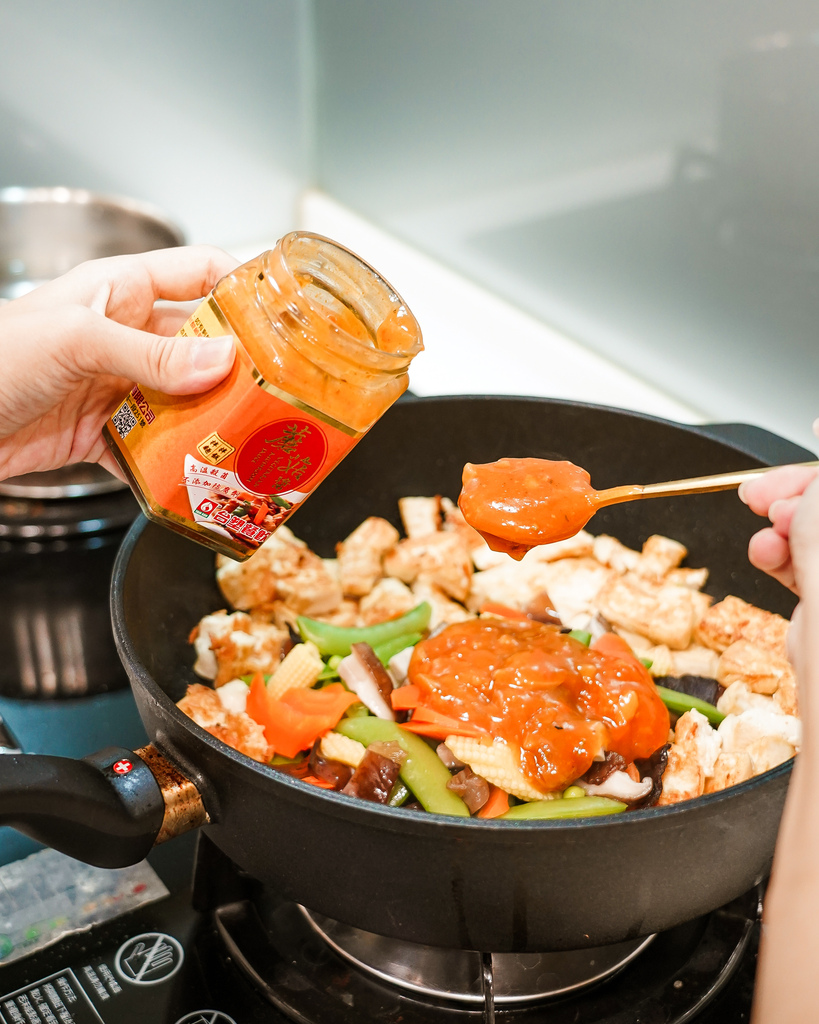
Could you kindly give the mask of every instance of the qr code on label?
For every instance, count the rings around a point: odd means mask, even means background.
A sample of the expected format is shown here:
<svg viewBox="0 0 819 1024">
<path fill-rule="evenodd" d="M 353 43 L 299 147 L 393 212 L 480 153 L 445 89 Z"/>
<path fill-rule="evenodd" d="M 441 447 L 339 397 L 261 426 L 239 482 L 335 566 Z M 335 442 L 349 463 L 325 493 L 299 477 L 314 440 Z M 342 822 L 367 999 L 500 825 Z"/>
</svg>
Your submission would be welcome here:
<svg viewBox="0 0 819 1024">
<path fill-rule="evenodd" d="M 113 415 L 112 420 L 115 427 L 119 435 L 122 439 L 126 438 L 133 428 L 137 425 L 137 421 L 130 409 L 126 401 Z"/>
</svg>

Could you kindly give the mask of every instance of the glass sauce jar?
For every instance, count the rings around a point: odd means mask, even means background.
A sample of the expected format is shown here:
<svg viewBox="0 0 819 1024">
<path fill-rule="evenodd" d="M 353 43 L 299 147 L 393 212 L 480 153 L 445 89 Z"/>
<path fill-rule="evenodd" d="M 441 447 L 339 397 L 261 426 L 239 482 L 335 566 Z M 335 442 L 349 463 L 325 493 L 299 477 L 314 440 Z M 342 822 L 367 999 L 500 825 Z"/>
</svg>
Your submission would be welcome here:
<svg viewBox="0 0 819 1024">
<path fill-rule="evenodd" d="M 205 394 L 171 397 L 136 384 L 104 428 L 105 439 L 131 484 L 147 517 L 240 561 L 249 557 L 299 506 L 408 386 L 407 366 L 423 346 L 417 322 L 396 291 L 369 265 L 341 245 L 313 234 L 293 232 L 281 239 L 275 248 L 244 264 L 220 281 L 178 333 L 182 337 L 234 335 L 238 354 L 227 379 Z"/>
</svg>

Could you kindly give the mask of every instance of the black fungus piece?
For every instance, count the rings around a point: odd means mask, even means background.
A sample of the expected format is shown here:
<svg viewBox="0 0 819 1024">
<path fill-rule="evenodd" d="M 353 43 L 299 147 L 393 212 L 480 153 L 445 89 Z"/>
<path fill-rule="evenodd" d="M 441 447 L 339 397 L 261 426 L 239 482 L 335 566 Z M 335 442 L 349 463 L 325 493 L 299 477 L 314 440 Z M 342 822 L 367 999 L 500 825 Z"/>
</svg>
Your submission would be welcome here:
<svg viewBox="0 0 819 1024">
<path fill-rule="evenodd" d="M 349 780 L 340 792 L 372 802 L 386 804 L 399 776 L 400 765 L 390 758 L 368 749 Z"/>
<path fill-rule="evenodd" d="M 525 609 L 525 613 L 529 618 L 542 623 L 547 624 L 562 626 L 563 624 L 553 603 L 546 590 L 541 590 L 534 596 Z"/>
<path fill-rule="evenodd" d="M 715 706 L 719 698 L 724 692 L 724 688 L 714 678 L 691 675 L 684 675 L 679 677 L 669 676 L 655 678 L 656 683 L 669 689 L 700 699 Z"/>
<path fill-rule="evenodd" d="M 619 754 L 608 750 L 605 754 L 605 760 L 593 762 L 592 766 L 589 768 L 583 777 L 588 784 L 593 785 L 600 785 L 607 780 L 612 773 L 619 770 L 626 770 L 627 766 L 626 760 Z"/>
<path fill-rule="evenodd" d="M 489 798 L 490 790 L 488 782 L 482 777 L 473 772 L 471 767 L 467 766 L 451 778 L 447 784 L 447 788 L 461 797 L 472 815 L 485 805 Z"/>
<path fill-rule="evenodd" d="M 332 784 L 335 791 L 339 791 L 349 782 L 353 772 L 352 767 L 339 761 L 325 757 L 321 752 L 321 739 L 317 739 L 314 743 L 309 756 L 309 773 L 321 780 Z"/>
<path fill-rule="evenodd" d="M 457 758 L 445 743 L 441 742 L 436 748 L 436 752 L 443 763 L 451 772 L 464 768 L 465 764 Z"/>
<path fill-rule="evenodd" d="M 658 749 L 647 759 L 638 759 L 634 762 L 642 779 L 649 777 L 652 781 L 652 789 L 643 799 L 632 804 L 632 808 L 639 808 L 652 806 L 656 804 L 662 792 L 662 778 L 667 765 L 670 744 L 666 743 Z"/>
</svg>

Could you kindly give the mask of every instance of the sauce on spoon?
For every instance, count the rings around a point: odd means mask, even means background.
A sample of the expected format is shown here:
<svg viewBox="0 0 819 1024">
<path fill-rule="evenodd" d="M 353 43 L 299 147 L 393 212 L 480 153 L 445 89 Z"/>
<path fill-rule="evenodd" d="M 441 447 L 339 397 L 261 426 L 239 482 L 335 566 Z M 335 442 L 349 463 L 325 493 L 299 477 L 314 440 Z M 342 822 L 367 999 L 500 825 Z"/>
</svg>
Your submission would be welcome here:
<svg viewBox="0 0 819 1024">
<path fill-rule="evenodd" d="M 462 488 L 458 503 L 468 523 L 483 536 L 490 548 L 507 553 L 519 560 L 532 547 L 570 538 L 581 530 L 601 505 L 600 493 L 591 486 L 589 473 L 568 461 L 551 461 L 533 458 L 506 458 L 490 464 L 468 464 L 464 467 Z"/>
</svg>

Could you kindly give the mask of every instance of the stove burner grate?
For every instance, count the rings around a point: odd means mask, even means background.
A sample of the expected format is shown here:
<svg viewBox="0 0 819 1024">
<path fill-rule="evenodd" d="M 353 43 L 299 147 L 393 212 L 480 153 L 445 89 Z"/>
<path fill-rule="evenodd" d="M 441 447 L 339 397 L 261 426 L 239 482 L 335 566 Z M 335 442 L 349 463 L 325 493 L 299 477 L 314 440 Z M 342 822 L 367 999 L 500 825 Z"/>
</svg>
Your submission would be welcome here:
<svg viewBox="0 0 819 1024">
<path fill-rule="evenodd" d="M 311 926 L 335 951 L 352 963 L 382 980 L 417 994 L 447 1001 L 485 1005 L 487 985 L 491 983 L 495 1006 L 518 1005 L 573 994 L 613 976 L 642 952 L 654 940 L 653 936 L 600 947 L 549 953 L 506 953 L 482 954 L 475 951 L 439 948 L 385 937 L 340 923 L 302 907 L 302 911 Z"/>
<path fill-rule="evenodd" d="M 437 983 L 427 978 L 413 991 L 352 963 L 348 953 L 342 955 L 318 931 L 328 920 L 313 913 L 309 918 L 301 908 L 263 890 L 254 897 L 221 904 L 212 911 L 215 928 L 231 964 L 288 1020 L 309 1024 L 330 1019 L 349 1024 L 491 1024 L 496 1020 L 514 1024 L 632 1024 L 636 1021 L 649 1021 L 653 1024 L 689 1024 L 704 1015 L 709 1005 L 738 973 L 751 947 L 760 908 L 759 895 L 755 890 L 707 916 L 638 943 L 644 946 L 604 981 L 544 1001 L 531 1002 L 531 992 L 521 1001 L 494 1004 L 492 988 L 501 999 L 507 980 L 493 978 L 496 957 L 474 955 L 476 989 L 470 987 L 468 1000 L 460 1003 L 431 994 Z"/>
</svg>

